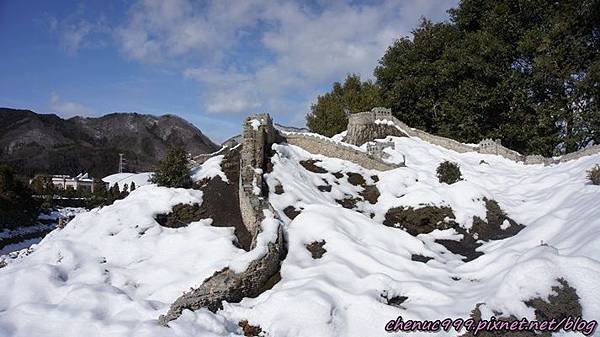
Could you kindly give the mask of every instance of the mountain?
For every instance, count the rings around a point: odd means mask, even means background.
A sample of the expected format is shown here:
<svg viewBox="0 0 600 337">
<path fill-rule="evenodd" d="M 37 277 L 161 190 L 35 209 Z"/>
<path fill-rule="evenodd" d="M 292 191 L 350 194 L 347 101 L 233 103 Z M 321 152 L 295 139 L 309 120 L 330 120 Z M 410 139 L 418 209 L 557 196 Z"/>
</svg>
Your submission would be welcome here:
<svg viewBox="0 0 600 337">
<path fill-rule="evenodd" d="M 174 115 L 157 116 L 134 113 L 113 113 L 97 118 L 77 117 L 63 119 L 53 114 L 38 114 L 32 111 L 6 108 L 0 108 L 0 163 L 9 164 L 22 174 L 31 175 L 38 173 L 61 174 L 75 174 L 88 171 L 93 177 L 102 177 L 118 171 L 119 153 L 124 153 L 130 171 L 143 171 L 152 170 L 165 153 L 169 145 L 182 146 L 193 155 L 212 152 L 220 148 L 197 128 L 190 123 Z"/>
</svg>

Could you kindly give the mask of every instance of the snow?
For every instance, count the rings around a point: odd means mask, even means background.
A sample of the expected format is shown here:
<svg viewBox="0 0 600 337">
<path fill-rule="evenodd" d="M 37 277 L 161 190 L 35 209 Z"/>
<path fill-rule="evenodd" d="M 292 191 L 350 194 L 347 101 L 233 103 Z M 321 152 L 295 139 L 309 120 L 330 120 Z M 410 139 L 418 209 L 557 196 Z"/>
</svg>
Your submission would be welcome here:
<svg viewBox="0 0 600 337">
<path fill-rule="evenodd" d="M 173 205 L 180 203 L 202 202 L 202 192 L 193 190 L 172 189 L 151 185 L 138 188 L 126 198 L 106 207 L 78 215 L 62 230 L 57 229 L 46 236 L 27 257 L 10 261 L 8 265 L 0 270 L 0 282 L 7 291 L 0 291 L 0 336 L 167 336 L 188 335 L 157 326 L 156 318 L 167 311 L 169 305 L 184 291 L 199 284 L 202 280 L 226 266 L 232 258 L 245 252 L 233 246 L 233 228 L 210 227 L 210 219 L 200 221 L 183 228 L 173 229 L 161 227 L 153 218 L 156 214 L 169 212 Z"/>
<path fill-rule="evenodd" d="M 268 210 L 254 250 L 246 252 L 233 246 L 233 228 L 211 227 L 209 218 L 178 229 L 163 228 L 154 221 L 155 214 L 168 212 L 176 203 L 202 202 L 202 191 L 142 186 L 114 205 L 77 215 L 63 230 L 56 230 L 0 270 L 0 336 L 241 336 L 237 323 L 244 319 L 259 326 L 271 336 L 286 337 L 389 336 L 383 326 L 398 316 L 409 319 L 467 318 L 477 303 L 486 319 L 495 311 L 534 319 L 534 311 L 522 302 L 535 297 L 547 298 L 560 276 L 577 290 L 585 320 L 600 318 L 600 206 L 600 187 L 589 184 L 585 172 L 600 161 L 600 154 L 556 165 L 526 165 L 493 155 L 453 152 L 412 137 L 387 137 L 395 143 L 395 149 L 385 149 L 393 162 L 405 155 L 407 166 L 384 172 L 368 170 L 350 162 L 309 153 L 292 145 L 274 145 L 273 172 L 266 175 L 271 205 L 283 220 L 288 252 L 280 271 L 282 281 L 256 298 L 247 298 L 238 303 L 224 303 L 224 309 L 214 314 L 206 310 L 186 311 L 166 329 L 157 325 L 156 320 L 182 292 L 198 285 L 207 277 L 227 266 L 238 272 L 265 253 L 267 244 L 276 237 L 279 223 Z M 402 230 L 381 225 L 390 207 L 435 205 L 451 207 L 460 226 L 471 228 L 473 216 L 486 217 L 484 198 L 495 200 L 512 219 L 527 226 L 512 238 L 486 242 L 477 249 L 485 254 L 467 263 L 434 240 L 460 236 L 453 230 L 438 230 L 415 237 Z M 341 207 L 335 200 L 359 194 L 361 187 L 351 185 L 345 177 L 336 180 L 332 172 L 357 172 L 381 191 L 377 204 L 357 202 L 359 212 Z M 458 163 L 464 180 L 451 185 L 439 183 L 435 168 L 446 159 Z M 212 158 L 194 172 L 194 179 L 221 176 L 220 158 Z M 324 239 L 326 252 L 321 259 L 313 259 L 305 244 Z M 322 160 L 316 164 L 332 173 L 310 173 L 297 162 L 309 158 Z M 382 294 L 408 296 L 401 308 L 385 304 Z M 290 204 L 303 211 L 292 221 L 281 211 Z M 410 260 L 413 253 L 434 258 L 426 264 Z M 325 182 L 333 187 L 330 193 L 316 189 Z M 442 331 L 428 334 L 434 336 L 456 336 Z M 283 194 L 274 194 L 276 184 L 283 185 Z"/>
<path fill-rule="evenodd" d="M 109 188 L 117 183 L 121 191 L 126 183 L 130 187 L 132 182 L 135 182 L 136 188 L 142 186 L 150 184 L 150 179 L 152 175 L 152 172 L 146 172 L 142 173 L 119 173 L 107 176 L 102 179 L 102 181 L 106 182 Z"/>
<path fill-rule="evenodd" d="M 342 132 L 331 137 L 331 140 L 335 142 L 342 142 L 345 137 L 346 137 L 347 133 L 347 131 L 346 130 Z"/>
<path fill-rule="evenodd" d="M 384 119 L 376 119 L 374 123 L 376 124 L 380 124 L 392 126 L 395 126 L 395 123 L 393 121 Z"/>
<path fill-rule="evenodd" d="M 217 155 L 208 159 L 201 165 L 192 169 L 191 176 L 193 181 L 199 181 L 203 179 L 210 179 L 214 177 L 219 176 L 223 182 L 229 182 L 226 176 L 221 169 L 221 163 L 225 155 Z"/>
<path fill-rule="evenodd" d="M 249 123 L 253 128 L 254 130 L 258 130 L 259 127 L 262 123 L 257 119 L 251 119 L 249 122 Z"/>
</svg>

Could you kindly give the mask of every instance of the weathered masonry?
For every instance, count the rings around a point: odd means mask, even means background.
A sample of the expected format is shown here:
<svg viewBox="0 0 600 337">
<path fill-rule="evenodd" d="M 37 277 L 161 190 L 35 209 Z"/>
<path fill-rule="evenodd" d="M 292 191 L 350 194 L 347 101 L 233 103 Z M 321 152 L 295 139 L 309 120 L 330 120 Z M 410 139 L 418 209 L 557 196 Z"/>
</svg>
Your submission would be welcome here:
<svg viewBox="0 0 600 337">
<path fill-rule="evenodd" d="M 600 153 L 600 145 L 591 146 L 572 153 L 567 154 L 558 158 L 547 158 L 540 155 L 523 155 L 515 151 L 502 146 L 500 140 L 485 139 L 481 141 L 476 145 L 469 145 L 447 138 L 430 134 L 422 130 L 411 128 L 393 116 L 390 109 L 380 108 L 374 108 L 370 111 L 350 114 L 348 117 L 348 123 L 347 134 L 344 141 L 351 144 L 360 145 L 373 140 L 384 138 L 389 135 L 395 136 L 399 131 L 402 135 L 419 138 L 427 142 L 461 153 L 472 152 L 476 152 L 484 154 L 493 154 L 526 164 L 551 164 L 573 160 L 585 156 Z M 390 133 L 390 128 L 396 129 Z"/>
<path fill-rule="evenodd" d="M 166 326 L 170 321 L 179 317 L 184 309 L 195 310 L 205 307 L 214 312 L 220 309 L 223 301 L 234 303 L 240 301 L 245 297 L 257 296 L 270 279 L 276 275 L 280 268 L 281 261 L 285 255 L 285 248 L 283 232 L 277 212 L 273 209 L 268 200 L 268 191 L 262 176 L 267 170 L 272 152 L 272 144 L 280 142 L 287 142 L 299 146 L 312 153 L 318 153 L 351 161 L 368 168 L 380 170 L 388 170 L 397 167 L 366 153 L 344 145 L 332 142 L 327 142 L 320 138 L 311 135 L 283 134 L 275 129 L 271 117 L 267 114 L 259 114 L 247 118 L 244 122 L 240 155 L 239 202 L 243 225 L 247 228 L 252 237 L 249 255 L 257 248 L 265 251 L 260 257 L 250 262 L 245 271 L 237 273 L 228 268 L 216 272 L 198 287 L 184 294 L 173 303 L 167 313 L 159 317 L 159 323 Z M 260 247 L 257 239 L 263 230 L 262 225 L 267 216 L 278 223 L 276 233 L 270 242 L 264 243 Z M 198 162 L 206 160 L 205 156 L 194 159 Z"/>
</svg>

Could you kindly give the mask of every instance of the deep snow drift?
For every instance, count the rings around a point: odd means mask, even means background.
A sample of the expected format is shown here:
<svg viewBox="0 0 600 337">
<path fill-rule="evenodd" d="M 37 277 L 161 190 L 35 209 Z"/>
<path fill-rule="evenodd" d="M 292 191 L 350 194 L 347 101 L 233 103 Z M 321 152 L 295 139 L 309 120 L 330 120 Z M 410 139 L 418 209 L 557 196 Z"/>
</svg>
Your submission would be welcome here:
<svg viewBox="0 0 600 337">
<path fill-rule="evenodd" d="M 289 252 L 282 264 L 280 281 L 260 296 L 229 304 L 215 314 L 206 310 L 186 311 L 166 329 L 157 325 L 157 319 L 178 296 L 225 266 L 233 266 L 251 254 L 233 246 L 233 228 L 211 227 L 209 218 L 178 229 L 160 227 L 153 217 L 179 203 L 203 202 L 201 191 L 143 186 L 113 205 L 78 215 L 65 229 L 53 231 L 29 253 L 8 261 L 8 265 L 0 270 L 0 336 L 234 336 L 243 334 L 237 323 L 246 319 L 269 336 L 390 336 L 384 329 L 386 323 L 398 316 L 409 319 L 467 318 L 478 302 L 484 318 L 495 311 L 535 320 L 534 311 L 522 302 L 535 297 L 547 298 L 560 277 L 576 289 L 584 319 L 600 319 L 600 187 L 587 183 L 585 172 L 600 161 L 600 154 L 553 166 L 528 166 L 495 156 L 472 153 L 460 154 L 411 138 L 393 138 L 395 149 L 386 149 L 394 162 L 406 155 L 406 167 L 384 172 L 368 170 L 349 162 L 310 154 L 295 146 L 274 145 L 273 172 L 267 175 L 270 202 L 284 220 Z M 525 228 L 511 238 L 486 242 L 478 249 L 483 255 L 467 263 L 434 240 L 457 237 L 452 229 L 413 236 L 401 229 L 382 225 L 387 211 L 395 206 L 450 206 L 460 227 L 471 228 L 474 216 L 486 218 L 484 198 L 496 200 L 504 211 Z M 348 181 L 348 173 L 357 173 L 381 192 L 375 203 L 358 200 L 353 210 L 342 207 L 337 200 L 358 196 L 362 188 Z M 451 185 L 439 183 L 434 170 L 444 159 L 459 163 L 464 180 Z M 217 158 L 195 172 L 194 180 L 221 175 L 216 166 L 222 158 Z M 304 245 L 324 240 L 325 254 L 315 260 Z M 301 162 L 313 158 L 326 173 L 309 172 Z M 407 297 L 399 306 L 388 305 L 382 295 Z M 433 258 L 426 263 L 411 260 L 413 253 Z M 291 206 L 299 213 L 292 221 L 283 210 Z M 436 334 L 456 336 L 454 331 Z"/>
</svg>

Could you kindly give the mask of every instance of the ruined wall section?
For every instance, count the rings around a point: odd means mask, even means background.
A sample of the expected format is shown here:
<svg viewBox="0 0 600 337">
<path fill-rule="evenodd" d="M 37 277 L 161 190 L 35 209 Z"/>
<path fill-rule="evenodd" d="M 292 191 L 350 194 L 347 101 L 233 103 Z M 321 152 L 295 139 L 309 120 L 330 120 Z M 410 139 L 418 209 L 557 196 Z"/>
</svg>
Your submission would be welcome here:
<svg viewBox="0 0 600 337">
<path fill-rule="evenodd" d="M 475 151 L 473 147 L 448 138 L 438 136 L 416 129 L 411 128 L 392 115 L 391 109 L 379 108 L 373 108 L 371 111 L 349 114 L 348 131 L 344 141 L 356 145 L 361 145 L 368 141 L 384 138 L 389 135 L 396 135 L 394 134 L 385 134 L 384 130 L 392 127 L 401 132 L 403 136 L 417 137 L 432 144 L 438 145 L 455 151 L 460 153 L 471 152 Z M 367 124 L 374 128 L 379 128 L 381 132 L 371 132 L 367 135 L 363 135 L 362 131 L 367 130 Z"/>
<path fill-rule="evenodd" d="M 262 215 L 262 210 L 268 208 L 267 193 L 263 179 L 264 170 L 269 159 L 268 156 L 272 144 L 275 143 L 278 137 L 278 132 L 273 126 L 271 117 L 267 114 L 259 114 L 257 115 L 248 117 L 244 122 L 242 135 L 243 137 L 240 164 L 240 181 L 239 196 L 243 222 L 251 233 L 256 232 L 259 219 Z"/>
<path fill-rule="evenodd" d="M 240 209 L 243 223 L 252 236 L 251 251 L 246 254 L 254 254 L 264 249 L 264 253 L 252 260 L 244 271 L 236 272 L 228 267 L 216 272 L 210 277 L 204 280 L 200 286 L 184 294 L 173 303 L 167 313 L 159 317 L 159 324 L 167 326 L 169 322 L 179 317 L 185 309 L 194 310 L 206 308 L 214 312 L 221 308 L 223 301 L 234 303 L 241 301 L 245 297 L 251 297 L 259 295 L 268 281 L 279 271 L 281 261 L 284 257 L 286 252 L 282 227 L 277 213 L 268 202 L 268 193 L 263 182 L 263 171 L 267 164 L 271 146 L 278 139 L 278 133 L 273 127 L 271 116 L 264 114 L 247 117 L 243 127 L 243 139 L 240 157 L 239 197 Z M 259 248 L 259 236 L 263 230 L 264 219 L 269 225 L 274 220 L 277 227 L 275 235 L 267 240 L 262 240 Z M 265 233 L 269 234 L 272 229 L 267 229 Z M 266 216 L 272 217 L 275 219 L 266 219 Z"/>
<path fill-rule="evenodd" d="M 373 111 L 358 113 L 350 115 L 347 129 L 347 133 L 344 140 L 347 143 L 359 146 L 376 139 L 382 139 L 388 136 L 392 136 L 403 137 L 409 134 L 394 125 L 393 117 L 391 114 L 391 110 L 380 108 L 374 108 Z"/>
<path fill-rule="evenodd" d="M 313 154 L 317 154 L 349 161 L 357 164 L 367 169 L 386 171 L 402 166 L 388 163 L 374 156 L 368 154 L 355 148 L 331 141 L 330 139 L 307 133 L 284 133 L 288 144 L 297 146 Z"/>
<path fill-rule="evenodd" d="M 390 109 L 380 108 L 373 108 L 371 111 L 349 114 L 348 131 L 344 141 L 356 145 L 361 145 L 368 141 L 384 138 L 389 135 L 396 135 L 392 133 L 385 134 L 386 130 L 392 125 L 406 135 L 419 138 L 429 143 L 443 147 L 460 153 L 475 152 L 486 154 L 494 154 L 509 159 L 527 164 L 542 164 L 546 165 L 570 161 L 586 156 L 600 153 L 600 145 L 596 145 L 585 148 L 575 152 L 564 155 L 558 158 L 549 158 L 538 155 L 523 155 L 518 152 L 502 146 L 500 142 L 488 139 L 484 139 L 478 145 L 468 145 L 449 138 L 433 135 L 421 130 L 410 127 L 393 116 Z M 373 131 L 377 127 L 380 131 Z"/>
</svg>

